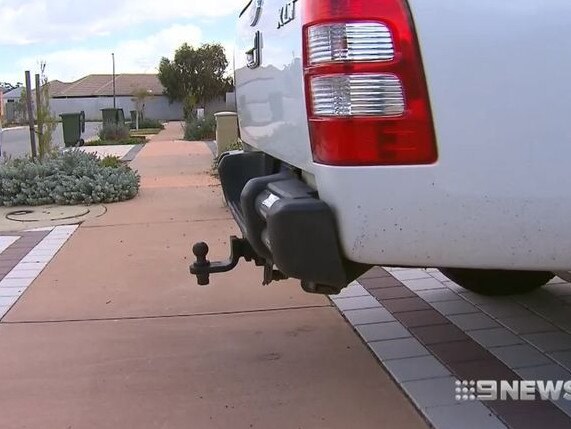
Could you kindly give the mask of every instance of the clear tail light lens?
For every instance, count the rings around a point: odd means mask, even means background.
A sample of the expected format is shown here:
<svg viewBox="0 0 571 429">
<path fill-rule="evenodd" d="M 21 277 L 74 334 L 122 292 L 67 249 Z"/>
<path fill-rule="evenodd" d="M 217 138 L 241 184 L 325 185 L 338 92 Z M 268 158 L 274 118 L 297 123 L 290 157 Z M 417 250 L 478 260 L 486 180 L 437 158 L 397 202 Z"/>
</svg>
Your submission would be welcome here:
<svg viewBox="0 0 571 429">
<path fill-rule="evenodd" d="M 360 22 L 358 23 L 336 23 L 316 25 L 309 28 L 308 33 L 309 64 L 316 64 L 339 61 L 391 61 L 394 57 L 394 47 L 390 31 L 383 23 L 372 23 Z"/>
<path fill-rule="evenodd" d="M 425 75 L 411 13 L 406 0 L 309 0 L 303 3 L 304 70 L 307 108 L 311 143 L 314 161 L 321 164 L 344 166 L 371 165 L 418 165 L 435 163 L 439 159 Z"/>
<path fill-rule="evenodd" d="M 311 79 L 311 90 L 314 115 L 327 117 L 344 116 L 381 116 L 386 117 L 403 115 L 405 108 L 405 103 L 403 90 L 400 80 L 395 75 L 387 74 L 355 74 L 347 75 L 316 76 Z"/>
</svg>

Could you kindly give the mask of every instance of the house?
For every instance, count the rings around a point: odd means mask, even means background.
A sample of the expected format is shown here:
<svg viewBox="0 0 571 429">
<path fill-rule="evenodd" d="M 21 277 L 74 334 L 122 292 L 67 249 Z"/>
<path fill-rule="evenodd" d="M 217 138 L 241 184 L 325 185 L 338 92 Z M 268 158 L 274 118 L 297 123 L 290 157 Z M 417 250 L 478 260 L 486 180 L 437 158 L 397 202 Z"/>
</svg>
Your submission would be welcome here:
<svg viewBox="0 0 571 429">
<path fill-rule="evenodd" d="M 62 114 L 84 111 L 87 120 L 98 121 L 102 119 L 101 109 L 113 107 L 113 75 L 107 74 L 92 74 L 70 83 L 54 80 L 49 82 L 50 102 L 50 107 L 54 116 L 58 117 Z M 117 74 L 115 78 L 115 95 L 116 107 L 122 109 L 128 119 L 131 111 L 142 110 L 146 118 L 160 120 L 183 120 L 183 106 L 181 102 L 169 102 L 168 97 L 164 95 L 164 88 L 156 74 Z M 20 87 L 4 94 L 5 113 L 7 122 L 22 121 L 24 116 L 16 111 L 15 107 L 24 89 Z M 207 103 L 205 110 L 207 114 L 228 110 L 235 110 L 234 103 L 227 101 L 226 97 L 220 97 Z M 35 103 L 35 95 L 32 102 Z"/>
<path fill-rule="evenodd" d="M 19 100 L 24 89 L 24 87 L 18 87 L 6 92 L 3 94 L 4 102 L 14 102 Z"/>
<path fill-rule="evenodd" d="M 16 120 L 21 120 L 24 118 L 17 118 L 18 114 L 16 107 L 15 107 L 21 96 L 24 89 L 23 87 L 18 87 L 6 92 L 2 96 L 2 100 L 0 104 L 0 108 L 2 115 L 7 123 L 13 122 Z"/>
<path fill-rule="evenodd" d="M 70 83 L 65 83 L 57 80 L 50 82 L 50 106 L 55 116 L 65 113 L 85 111 L 87 120 L 102 120 L 101 109 L 113 107 L 113 76 L 105 74 L 92 74 Z M 115 93 L 116 107 L 123 109 L 127 117 L 139 104 L 144 111 L 145 118 L 161 120 L 180 120 L 184 117 L 182 104 L 178 102 L 170 103 L 167 97 L 163 94 L 164 89 L 156 74 L 117 74 L 115 78 Z"/>
</svg>

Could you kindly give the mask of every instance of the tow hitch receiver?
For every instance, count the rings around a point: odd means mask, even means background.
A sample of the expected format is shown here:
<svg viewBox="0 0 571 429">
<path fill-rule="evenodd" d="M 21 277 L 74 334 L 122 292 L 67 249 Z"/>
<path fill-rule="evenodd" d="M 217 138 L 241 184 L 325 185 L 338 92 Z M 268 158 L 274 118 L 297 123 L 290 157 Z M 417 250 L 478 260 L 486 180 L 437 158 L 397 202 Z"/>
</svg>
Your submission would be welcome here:
<svg viewBox="0 0 571 429">
<path fill-rule="evenodd" d="M 242 256 L 247 261 L 254 261 L 257 266 L 261 266 L 265 265 L 265 261 L 257 255 L 251 247 L 247 240 L 239 238 L 235 236 L 230 236 L 230 242 L 231 252 L 230 257 L 226 261 L 210 262 L 207 258 L 209 248 L 207 244 L 203 242 L 194 243 L 192 250 L 197 260 L 190 266 L 191 274 L 196 275 L 199 285 L 204 286 L 209 284 L 209 278 L 210 274 L 221 273 L 230 271 L 235 268 Z"/>
<path fill-rule="evenodd" d="M 302 280 L 302 288 L 308 292 L 322 294 L 336 294 L 367 269 L 363 266 L 347 261 L 343 258 L 333 211 L 325 202 L 319 199 L 317 191 L 309 186 L 291 169 L 280 167 L 275 160 L 260 152 L 240 152 L 228 154 L 221 159 L 219 167 L 220 178 L 226 202 L 244 237 L 230 237 L 231 254 L 227 261 L 211 262 L 207 259 L 209 247 L 203 242 L 195 243 L 192 250 L 197 259 L 190 267 L 190 272 L 197 277 L 199 285 L 209 285 L 210 274 L 227 272 L 235 268 L 241 257 L 264 268 L 263 284 L 290 278 Z"/>
<path fill-rule="evenodd" d="M 198 285 L 205 286 L 209 284 L 210 280 L 210 274 L 221 273 L 230 271 L 236 267 L 241 256 L 248 262 L 253 261 L 256 266 L 264 266 L 264 278 L 263 285 L 267 285 L 273 281 L 285 280 L 288 277 L 279 271 L 274 269 L 272 263 L 258 256 L 246 239 L 241 239 L 235 236 L 230 236 L 231 253 L 229 258 L 225 261 L 211 262 L 206 258 L 209 251 L 208 245 L 203 242 L 199 242 L 194 245 L 192 250 L 197 260 L 190 266 L 190 272 L 197 277 Z"/>
</svg>

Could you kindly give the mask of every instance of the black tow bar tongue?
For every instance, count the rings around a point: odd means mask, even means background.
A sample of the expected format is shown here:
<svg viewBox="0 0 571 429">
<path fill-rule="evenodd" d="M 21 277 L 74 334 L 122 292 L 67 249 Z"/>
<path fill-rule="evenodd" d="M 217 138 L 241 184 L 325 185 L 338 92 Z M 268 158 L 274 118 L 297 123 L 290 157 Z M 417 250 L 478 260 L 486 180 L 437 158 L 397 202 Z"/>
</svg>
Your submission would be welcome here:
<svg viewBox="0 0 571 429">
<path fill-rule="evenodd" d="M 210 274 L 221 273 L 230 271 L 236 267 L 241 257 L 248 261 L 254 260 L 258 266 L 264 265 L 264 260 L 258 257 L 253 250 L 247 240 L 232 236 L 230 240 L 231 253 L 229 259 L 224 261 L 210 262 L 207 258 L 209 248 L 207 244 L 203 242 L 194 243 L 192 250 L 197 260 L 190 266 L 190 273 L 197 276 L 198 285 L 202 286 L 208 285 L 210 280 Z"/>
</svg>

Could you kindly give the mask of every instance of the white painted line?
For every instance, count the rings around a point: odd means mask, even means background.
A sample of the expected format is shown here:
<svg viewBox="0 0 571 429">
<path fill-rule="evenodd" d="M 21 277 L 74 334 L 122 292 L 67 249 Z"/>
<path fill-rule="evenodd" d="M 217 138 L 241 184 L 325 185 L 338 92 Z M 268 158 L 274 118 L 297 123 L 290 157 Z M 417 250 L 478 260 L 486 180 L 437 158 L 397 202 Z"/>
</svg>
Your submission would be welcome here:
<svg viewBox="0 0 571 429">
<path fill-rule="evenodd" d="M 52 252 L 55 254 L 61 248 L 64 243 L 60 243 L 57 245 L 51 244 L 48 246 L 49 245 L 45 245 L 43 246 L 38 248 L 38 250 L 46 252 Z"/>
<path fill-rule="evenodd" d="M 0 281 L 0 289 L 3 288 L 26 288 L 32 283 L 33 279 L 8 279 L 4 278 L 4 279 Z"/>
<path fill-rule="evenodd" d="M 1 236 L 0 239 L 0 253 L 4 252 L 7 248 L 17 241 L 20 237 L 18 236 Z"/>
<path fill-rule="evenodd" d="M 46 253 L 52 252 L 55 254 L 62 247 L 63 243 L 61 243 L 57 245 L 52 244 L 48 245 L 41 245 L 38 247 L 37 248 L 38 251 Z"/>
<path fill-rule="evenodd" d="M 46 262 L 52 259 L 54 255 L 58 252 L 54 250 L 55 251 L 37 252 L 28 254 L 25 258 L 34 259 L 38 259 L 38 262 Z M 46 259 L 47 257 L 47 260 L 43 260 Z"/>
<path fill-rule="evenodd" d="M 20 261 L 23 263 L 46 263 L 50 261 L 53 257 L 56 254 L 52 254 L 50 255 L 45 255 L 31 256 L 29 255 L 25 257 Z"/>
<path fill-rule="evenodd" d="M 45 262 L 40 263 L 34 262 L 27 262 L 21 261 L 19 265 L 22 270 L 29 270 L 42 269 L 48 264 Z"/>
<path fill-rule="evenodd" d="M 52 231 L 27 254 L 0 282 L 0 321 L 42 271 L 70 237 L 78 227 L 78 225 L 67 225 L 44 229 L 40 231 Z M 0 236 L 0 246 L 2 244 Z"/>
<path fill-rule="evenodd" d="M 23 292 L 26 288 L 0 288 L 0 297 L 14 297 L 18 298 Z"/>
<path fill-rule="evenodd" d="M 2 319 L 11 307 L 9 306 L 0 306 L 0 320 Z"/>
<path fill-rule="evenodd" d="M 6 306 L 10 307 L 11 306 L 16 302 L 19 297 L 20 296 L 12 296 L 6 297 L 0 296 L 0 306 Z"/>
<path fill-rule="evenodd" d="M 30 252 L 28 253 L 33 255 L 36 254 L 49 253 L 51 250 L 45 248 L 45 246 L 42 246 L 38 245 Z"/>
<path fill-rule="evenodd" d="M 75 230 L 80 226 L 77 224 L 74 224 L 70 225 L 66 225 L 56 226 L 53 231 L 57 231 L 59 232 L 64 231 L 68 231 L 75 232 Z"/>
<path fill-rule="evenodd" d="M 34 269 L 28 270 L 18 269 L 17 267 L 11 271 L 8 275 L 6 275 L 4 279 L 34 279 L 40 274 L 43 269 Z"/>
<path fill-rule="evenodd" d="M 55 241 L 53 242 L 64 240 L 64 241 L 68 239 L 72 234 L 73 233 L 67 233 L 63 234 L 59 233 L 61 234 L 51 236 L 50 234 L 50 241 Z"/>
<path fill-rule="evenodd" d="M 37 228 L 26 230 L 26 232 L 46 232 L 51 231 L 55 228 L 53 227 L 39 227 L 41 228 Z"/>
<path fill-rule="evenodd" d="M 46 238 L 43 240 L 48 243 L 53 242 L 57 242 L 63 240 L 65 240 L 71 233 L 70 234 L 66 234 L 66 237 L 60 238 L 55 235 L 53 231 L 52 232 L 48 234 Z M 60 235 L 59 233 L 58 235 Z"/>
</svg>

